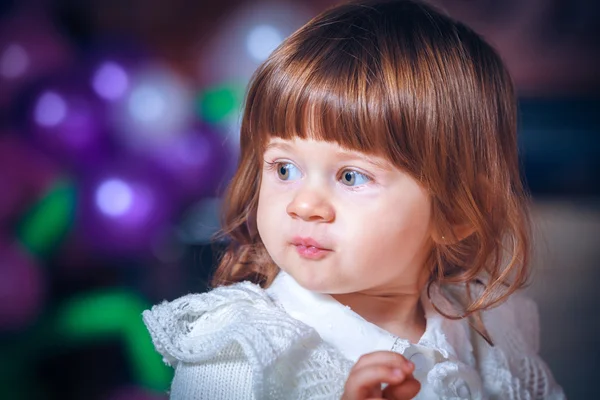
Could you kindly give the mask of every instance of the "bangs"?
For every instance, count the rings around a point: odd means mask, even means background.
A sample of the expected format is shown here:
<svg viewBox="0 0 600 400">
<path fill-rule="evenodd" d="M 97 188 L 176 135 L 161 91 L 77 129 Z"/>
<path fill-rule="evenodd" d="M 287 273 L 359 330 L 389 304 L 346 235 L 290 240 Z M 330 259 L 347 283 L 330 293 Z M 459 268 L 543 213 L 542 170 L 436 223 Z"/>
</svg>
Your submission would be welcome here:
<svg viewBox="0 0 600 400">
<path fill-rule="evenodd" d="M 373 39 L 359 38 L 350 32 L 340 32 L 339 26 L 329 35 L 322 33 L 303 37 L 301 46 L 293 35 L 286 47 L 278 50 L 256 73 L 247 98 L 247 126 L 243 126 L 244 134 L 251 136 L 254 145 L 260 144 L 262 151 L 272 136 L 284 139 L 305 138 L 335 142 L 345 148 L 384 157 L 400 167 L 404 166 L 407 157 L 402 110 L 396 102 L 404 94 L 385 92 L 384 87 L 390 87 L 385 71 L 390 67 L 382 64 L 381 55 L 377 58 L 378 49 L 373 49 Z M 349 24 L 348 29 L 357 29 Z"/>
<path fill-rule="evenodd" d="M 497 165 L 496 150 L 481 140 L 482 135 L 492 135 L 494 144 L 498 133 L 510 147 L 514 137 L 510 95 L 510 82 L 493 50 L 468 29 L 439 14 L 425 10 L 419 2 L 383 1 L 374 6 L 348 5 L 319 16 L 284 41 L 256 72 L 248 90 L 241 130 L 242 152 L 246 147 L 261 155 L 272 136 L 284 139 L 305 138 L 334 142 L 347 149 L 383 157 L 418 180 L 427 180 L 440 185 L 447 171 L 468 160 L 473 165 Z"/>
</svg>

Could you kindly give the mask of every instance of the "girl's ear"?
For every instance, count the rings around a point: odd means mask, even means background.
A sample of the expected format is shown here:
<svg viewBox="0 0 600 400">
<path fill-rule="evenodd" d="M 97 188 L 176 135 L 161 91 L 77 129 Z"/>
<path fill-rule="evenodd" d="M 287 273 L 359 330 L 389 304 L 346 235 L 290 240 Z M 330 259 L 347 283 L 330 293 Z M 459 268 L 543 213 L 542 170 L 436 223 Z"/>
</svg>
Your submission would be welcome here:
<svg viewBox="0 0 600 400">
<path fill-rule="evenodd" d="M 435 242 L 439 244 L 446 245 L 454 244 L 459 242 L 465 239 L 474 233 L 475 229 L 472 225 L 468 224 L 460 224 L 448 229 L 441 230 L 437 229 L 433 232 L 432 237 Z"/>
<path fill-rule="evenodd" d="M 446 223 L 446 226 L 440 226 L 435 229 L 432 235 L 433 240 L 437 243 L 442 244 L 455 244 L 465 239 L 473 234 L 476 230 L 472 223 L 468 222 L 463 223 L 458 223 L 454 224 Z M 477 193 L 472 192 L 471 195 L 476 198 L 480 199 L 477 206 L 481 209 L 477 210 L 477 214 L 484 215 L 489 215 L 492 211 L 493 206 L 492 195 L 493 191 L 488 178 L 481 174 L 479 174 L 477 180 L 477 187 L 470 190 L 475 191 L 476 189 Z"/>
<path fill-rule="evenodd" d="M 453 238 L 452 237 L 450 238 L 455 240 L 455 242 L 459 242 L 465 239 L 471 235 L 475 232 L 475 228 L 472 225 L 468 224 L 462 224 L 454 227 L 452 231 L 453 231 Z"/>
</svg>

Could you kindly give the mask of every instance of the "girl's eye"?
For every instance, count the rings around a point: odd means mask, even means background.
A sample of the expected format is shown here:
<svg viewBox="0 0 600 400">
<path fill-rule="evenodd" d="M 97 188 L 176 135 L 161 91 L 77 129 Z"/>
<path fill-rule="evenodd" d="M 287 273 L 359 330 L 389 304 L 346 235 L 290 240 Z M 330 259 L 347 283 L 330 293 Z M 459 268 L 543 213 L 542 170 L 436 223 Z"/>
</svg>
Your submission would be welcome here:
<svg viewBox="0 0 600 400">
<path fill-rule="evenodd" d="M 277 163 L 277 171 L 279 179 L 286 181 L 290 180 L 294 180 L 300 178 L 300 172 L 296 166 L 290 163 Z"/>
<path fill-rule="evenodd" d="M 351 186 L 357 186 L 362 185 L 369 182 L 370 178 L 363 174 L 359 172 L 352 170 L 346 170 L 342 172 L 341 181 L 344 185 Z"/>
</svg>

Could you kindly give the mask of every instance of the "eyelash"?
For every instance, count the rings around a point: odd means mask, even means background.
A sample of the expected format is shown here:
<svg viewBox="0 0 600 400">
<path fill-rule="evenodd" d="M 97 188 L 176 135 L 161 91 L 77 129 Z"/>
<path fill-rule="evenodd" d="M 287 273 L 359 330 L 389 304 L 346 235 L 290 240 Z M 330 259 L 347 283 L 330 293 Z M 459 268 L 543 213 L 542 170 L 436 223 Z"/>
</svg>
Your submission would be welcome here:
<svg viewBox="0 0 600 400">
<path fill-rule="evenodd" d="M 267 164 L 266 169 L 270 171 L 275 170 L 275 168 L 279 166 L 281 164 L 283 164 L 283 162 L 277 161 L 270 162 L 266 160 L 265 159 L 265 164 Z"/>
<path fill-rule="evenodd" d="M 368 179 L 368 183 L 372 183 L 375 182 L 374 178 L 369 174 L 365 172 L 355 169 L 347 167 L 343 167 L 345 168 L 340 169 L 337 175 L 336 179 L 338 182 L 342 178 L 342 174 L 348 171 L 353 171 L 358 173 L 364 176 Z M 292 162 L 286 161 L 272 161 L 272 162 L 265 160 L 266 170 L 270 172 L 276 171 L 281 165 L 288 164 L 293 164 Z M 343 185 L 348 190 L 356 191 L 361 189 L 365 184 L 357 186 L 351 186 Z"/>
</svg>

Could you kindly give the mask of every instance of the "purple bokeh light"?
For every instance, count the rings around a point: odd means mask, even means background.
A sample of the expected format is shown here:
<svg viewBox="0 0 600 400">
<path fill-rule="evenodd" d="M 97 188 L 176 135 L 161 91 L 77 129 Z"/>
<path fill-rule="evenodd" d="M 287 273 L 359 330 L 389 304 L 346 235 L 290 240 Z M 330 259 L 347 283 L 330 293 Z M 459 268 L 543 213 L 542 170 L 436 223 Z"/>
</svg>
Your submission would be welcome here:
<svg viewBox="0 0 600 400">
<path fill-rule="evenodd" d="M 35 89 L 29 94 L 24 125 L 33 135 L 34 142 L 53 156 L 73 166 L 88 166 L 96 164 L 110 151 L 110 141 L 107 133 L 106 114 L 105 106 L 86 84 L 85 79 L 77 74 L 69 74 L 65 73 L 57 76 L 50 77 L 39 83 Z"/>
<path fill-rule="evenodd" d="M 30 57 L 24 47 L 18 43 L 10 43 L 0 55 L 0 76 L 6 79 L 15 79 L 25 74 L 31 63 Z"/>
<path fill-rule="evenodd" d="M 12 15 L 8 15 L 0 21 L 0 88 L 0 106 L 5 106 L 13 100 L 15 95 L 27 85 L 39 78 L 55 73 L 65 68 L 73 62 L 74 56 L 67 40 L 59 34 L 51 22 L 44 16 L 38 13 L 33 13 L 25 7 L 22 11 Z"/>
<path fill-rule="evenodd" d="M 79 214 L 79 233 L 86 246 L 94 251 L 104 252 L 111 255 L 139 255 L 150 252 L 151 245 L 162 232 L 169 227 L 173 216 L 173 211 L 177 205 L 162 173 L 146 162 L 138 159 L 133 160 L 128 157 L 128 159 L 102 165 L 91 174 L 84 177 Z"/>
<path fill-rule="evenodd" d="M 256 2 L 242 4 L 223 19 L 214 35 L 209 38 L 202 37 L 197 44 L 196 57 L 198 68 L 198 76 L 200 84 L 208 86 L 217 82 L 247 82 L 256 69 L 284 39 L 312 17 L 313 13 L 304 2 L 281 2 L 260 0 Z"/>
<path fill-rule="evenodd" d="M 166 172 L 178 192 L 182 195 L 184 200 L 196 200 L 202 196 L 214 196 L 235 163 L 235 157 L 222 136 L 205 126 L 198 126 L 188 130 L 182 135 L 175 136 L 170 142 L 161 147 L 152 149 L 149 153 L 151 159 Z"/>
<path fill-rule="evenodd" d="M 113 101 L 120 99 L 127 93 L 130 83 L 130 78 L 125 68 L 117 62 L 111 61 L 107 61 L 102 63 L 101 63 L 93 73 L 92 81 L 92 85 L 97 95 L 106 100 Z"/>
<path fill-rule="evenodd" d="M 109 178 L 98 185 L 95 194 L 96 205 L 102 213 L 110 217 L 118 217 L 126 214 L 132 209 L 134 194 L 134 189 L 126 182 L 117 178 Z"/>
<path fill-rule="evenodd" d="M 36 103 L 34 113 L 34 121 L 39 125 L 43 127 L 54 127 L 62 123 L 67 115 L 67 105 L 64 97 L 59 94 L 52 91 L 47 91 L 40 95 Z"/>
<path fill-rule="evenodd" d="M 117 101 L 110 104 L 111 123 L 114 128 L 116 140 L 129 150 L 137 152 L 163 146 L 171 141 L 174 137 L 183 133 L 195 120 L 193 107 L 194 105 L 191 85 L 173 71 L 166 67 L 158 65 L 147 65 L 130 73 L 128 91 Z"/>
</svg>

